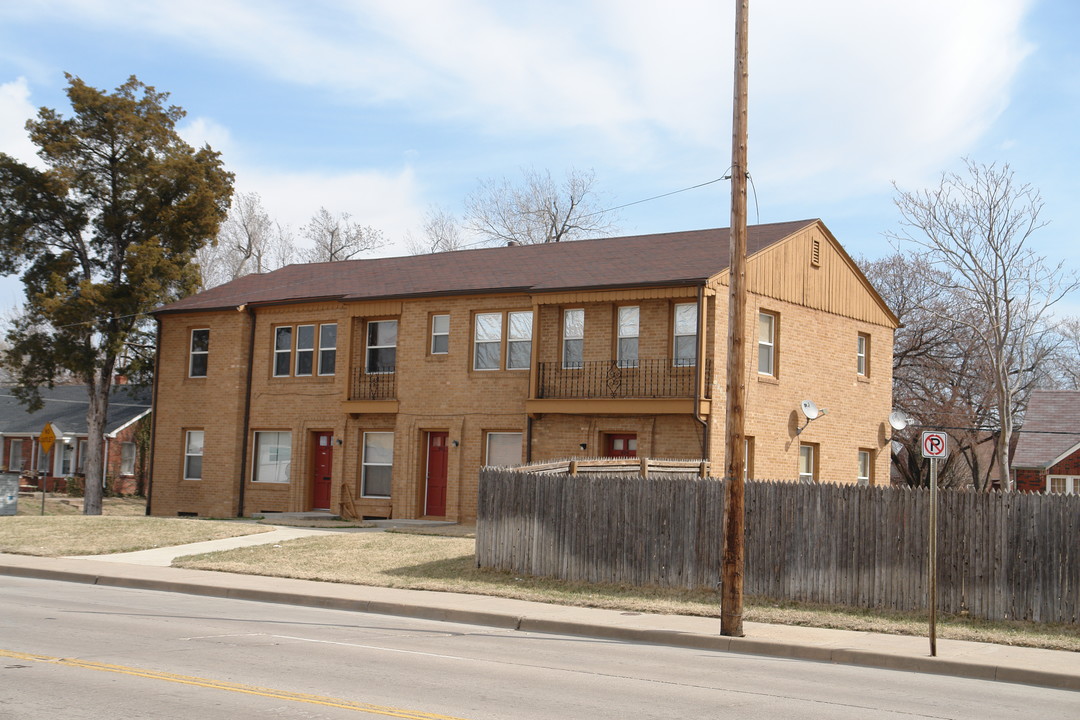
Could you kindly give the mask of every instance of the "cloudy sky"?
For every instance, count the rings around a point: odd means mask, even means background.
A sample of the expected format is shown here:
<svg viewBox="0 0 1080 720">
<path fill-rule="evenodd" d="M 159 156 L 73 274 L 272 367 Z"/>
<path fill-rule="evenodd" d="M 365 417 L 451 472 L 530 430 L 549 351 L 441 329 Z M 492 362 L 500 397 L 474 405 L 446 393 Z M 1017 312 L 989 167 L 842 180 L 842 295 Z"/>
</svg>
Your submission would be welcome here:
<svg viewBox="0 0 1080 720">
<path fill-rule="evenodd" d="M 457 211 L 479 179 L 518 175 L 522 167 L 594 169 L 607 206 L 622 205 L 714 180 L 730 166 L 733 3 L 716 0 L 342 0 L 38 0 L 0 3 L 0 151 L 33 160 L 23 125 L 42 105 L 67 111 L 64 71 L 110 91 L 134 73 L 188 111 L 181 133 L 192 143 L 220 149 L 240 191 L 260 193 L 271 215 L 296 229 L 322 206 L 383 230 L 397 244 L 385 253 L 402 254 L 403 237 L 433 204 Z M 750 17 L 750 168 L 754 185 L 750 221 L 768 222 L 821 217 L 851 253 L 875 257 L 890 250 L 882 232 L 897 227 L 893 182 L 908 190 L 927 186 L 967 156 L 979 162 L 1010 163 L 1019 179 L 1041 188 L 1051 225 L 1038 233 L 1039 252 L 1080 268 L 1080 173 L 1073 166 L 1080 149 L 1080 4 L 1073 0 L 754 0 Z M 620 229 L 627 235 L 729 225 L 728 186 L 726 181 L 622 209 Z M 0 308 L 18 303 L 21 287 L 0 281 Z"/>
</svg>

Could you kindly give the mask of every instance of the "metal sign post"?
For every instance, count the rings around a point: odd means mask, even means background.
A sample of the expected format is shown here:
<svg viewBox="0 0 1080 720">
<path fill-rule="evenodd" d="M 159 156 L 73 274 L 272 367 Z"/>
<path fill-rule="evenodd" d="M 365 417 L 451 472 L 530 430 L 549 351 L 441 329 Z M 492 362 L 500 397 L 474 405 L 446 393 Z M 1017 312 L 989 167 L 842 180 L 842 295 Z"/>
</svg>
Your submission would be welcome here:
<svg viewBox="0 0 1080 720">
<path fill-rule="evenodd" d="M 38 438 L 39 452 L 48 455 L 52 450 L 57 438 L 57 430 L 51 422 L 46 422 Z M 41 498 L 41 516 L 45 515 L 46 490 L 47 482 L 47 471 L 40 476 L 42 497 Z M 38 462 L 38 468 L 41 465 L 40 456 Z"/>
<path fill-rule="evenodd" d="M 936 431 L 924 431 L 921 438 L 922 455 L 930 460 L 930 492 L 928 562 L 928 598 L 930 655 L 936 658 L 937 563 L 937 552 L 938 460 L 947 457 L 947 433 Z"/>
</svg>

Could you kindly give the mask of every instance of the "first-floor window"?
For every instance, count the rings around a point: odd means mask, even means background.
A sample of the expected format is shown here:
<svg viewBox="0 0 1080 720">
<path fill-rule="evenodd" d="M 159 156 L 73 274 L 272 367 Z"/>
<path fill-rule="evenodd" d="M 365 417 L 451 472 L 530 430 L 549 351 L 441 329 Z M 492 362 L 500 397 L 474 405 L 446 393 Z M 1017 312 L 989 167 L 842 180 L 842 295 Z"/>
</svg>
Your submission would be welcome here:
<svg viewBox="0 0 1080 720">
<path fill-rule="evenodd" d="M 362 496 L 387 498 L 391 497 L 394 436 L 394 432 L 365 432 L 362 463 Z"/>
<path fill-rule="evenodd" d="M 487 436 L 486 465 L 496 467 L 506 467 L 520 465 L 522 461 L 522 432 L 489 432 Z"/>
<path fill-rule="evenodd" d="M 1047 492 L 1055 494 L 1077 494 L 1080 490 L 1080 477 L 1068 476 L 1048 476 L 1047 481 Z"/>
<path fill-rule="evenodd" d="M 800 444 L 799 471 L 799 479 L 803 482 L 815 482 L 815 477 L 816 447 L 812 444 Z"/>
<path fill-rule="evenodd" d="M 871 452 L 867 450 L 858 450 L 858 462 L 857 483 L 860 485 L 869 485 L 871 477 Z"/>
<path fill-rule="evenodd" d="M 291 469 L 291 432 L 285 431 L 256 431 L 255 436 L 255 453 L 254 482 L 277 483 L 288 483 Z"/>
<path fill-rule="evenodd" d="M 8 466 L 8 470 L 18 472 L 22 470 L 23 466 L 23 441 L 20 439 L 12 439 L 10 443 Z"/>
<path fill-rule="evenodd" d="M 195 480 L 202 479 L 202 467 L 204 436 L 204 431 L 186 431 L 185 448 L 184 479 L 191 480 Z"/>
<path fill-rule="evenodd" d="M 121 452 L 120 475 L 134 475 L 135 471 L 135 467 L 136 447 L 135 443 L 125 442 L 121 444 Z"/>
</svg>

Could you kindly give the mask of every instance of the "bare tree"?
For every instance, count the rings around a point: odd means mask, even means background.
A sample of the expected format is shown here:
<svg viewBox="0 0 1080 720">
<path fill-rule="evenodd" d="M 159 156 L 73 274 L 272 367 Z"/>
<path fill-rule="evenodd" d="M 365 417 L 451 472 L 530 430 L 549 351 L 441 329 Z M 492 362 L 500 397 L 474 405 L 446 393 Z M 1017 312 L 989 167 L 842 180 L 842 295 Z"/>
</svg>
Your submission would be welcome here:
<svg viewBox="0 0 1080 720">
<path fill-rule="evenodd" d="M 1069 317 L 1062 321 L 1058 329 L 1061 341 L 1052 366 L 1052 376 L 1046 380 L 1045 387 L 1060 389 L 1080 390 L 1080 317 Z"/>
<path fill-rule="evenodd" d="M 235 196 L 226 221 L 222 224 L 215 242 L 200 249 L 197 254 L 201 275 L 201 289 L 206 289 L 231 281 L 248 274 L 266 272 L 277 269 L 295 261 L 296 249 L 291 233 L 288 229 L 273 221 L 262 205 L 260 196 L 256 193 L 240 193 Z"/>
<path fill-rule="evenodd" d="M 337 216 L 333 215 L 323 206 L 301 230 L 301 234 L 312 242 L 313 247 L 300 250 L 301 259 L 307 262 L 332 262 L 352 259 L 365 252 L 384 246 L 386 241 L 381 231 L 369 226 L 362 226 L 352 221 L 349 213 L 343 213 Z"/>
<path fill-rule="evenodd" d="M 887 234 L 897 243 L 913 245 L 913 256 L 936 271 L 927 277 L 935 292 L 951 299 L 947 315 L 936 309 L 930 312 L 940 321 L 963 328 L 970 334 L 972 348 L 992 389 L 988 420 L 998 428 L 995 459 L 1004 489 L 1012 489 L 1008 452 L 1015 426 L 1035 377 L 1055 342 L 1051 308 L 1080 284 L 1073 273 L 1066 272 L 1062 264 L 1052 265 L 1028 247 L 1029 238 L 1046 223 L 1039 218 L 1043 205 L 1039 192 L 1030 185 L 1016 183 L 1010 166 L 981 165 L 968 160 L 966 176 L 945 172 L 937 187 L 915 191 L 898 191 L 896 203 L 901 215 L 901 231 Z"/>
<path fill-rule="evenodd" d="M 422 235 L 418 237 L 409 231 L 405 236 L 407 250 L 412 255 L 417 255 L 453 251 L 464 249 L 466 245 L 458 219 L 446 209 L 433 206 L 427 210 L 421 230 Z"/>
<path fill-rule="evenodd" d="M 565 241 L 610 235 L 615 232 L 617 219 L 613 211 L 603 209 L 596 187 L 595 173 L 591 170 L 583 172 L 570 167 L 561 183 L 555 182 L 549 170 L 523 169 L 521 179 L 516 183 L 507 178 L 482 181 L 476 191 L 466 198 L 465 224 L 473 231 L 485 237 L 493 244 L 513 243 L 534 244 Z"/>
</svg>

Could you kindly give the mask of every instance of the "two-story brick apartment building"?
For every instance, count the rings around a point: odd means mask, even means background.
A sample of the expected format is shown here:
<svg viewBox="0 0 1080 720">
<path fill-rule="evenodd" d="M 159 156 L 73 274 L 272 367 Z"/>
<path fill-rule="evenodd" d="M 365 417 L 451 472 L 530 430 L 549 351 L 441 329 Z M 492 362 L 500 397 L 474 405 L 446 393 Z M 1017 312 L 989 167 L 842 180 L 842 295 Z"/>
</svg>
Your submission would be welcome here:
<svg viewBox="0 0 1080 720">
<path fill-rule="evenodd" d="M 248 515 L 272 511 L 337 510 L 346 486 L 366 517 L 474 519 L 479 467 L 581 456 L 635 455 L 640 457 L 709 459 L 723 467 L 729 232 L 723 229 L 285 267 L 269 274 L 248 276 L 161 308 L 151 507 L 153 514 Z M 820 220 L 761 225 L 749 228 L 747 409 L 748 465 L 752 477 L 872 483 L 889 478 L 886 423 L 891 401 L 891 354 L 897 320 Z M 799 404 L 808 398 L 829 412 L 807 426 Z"/>
</svg>

